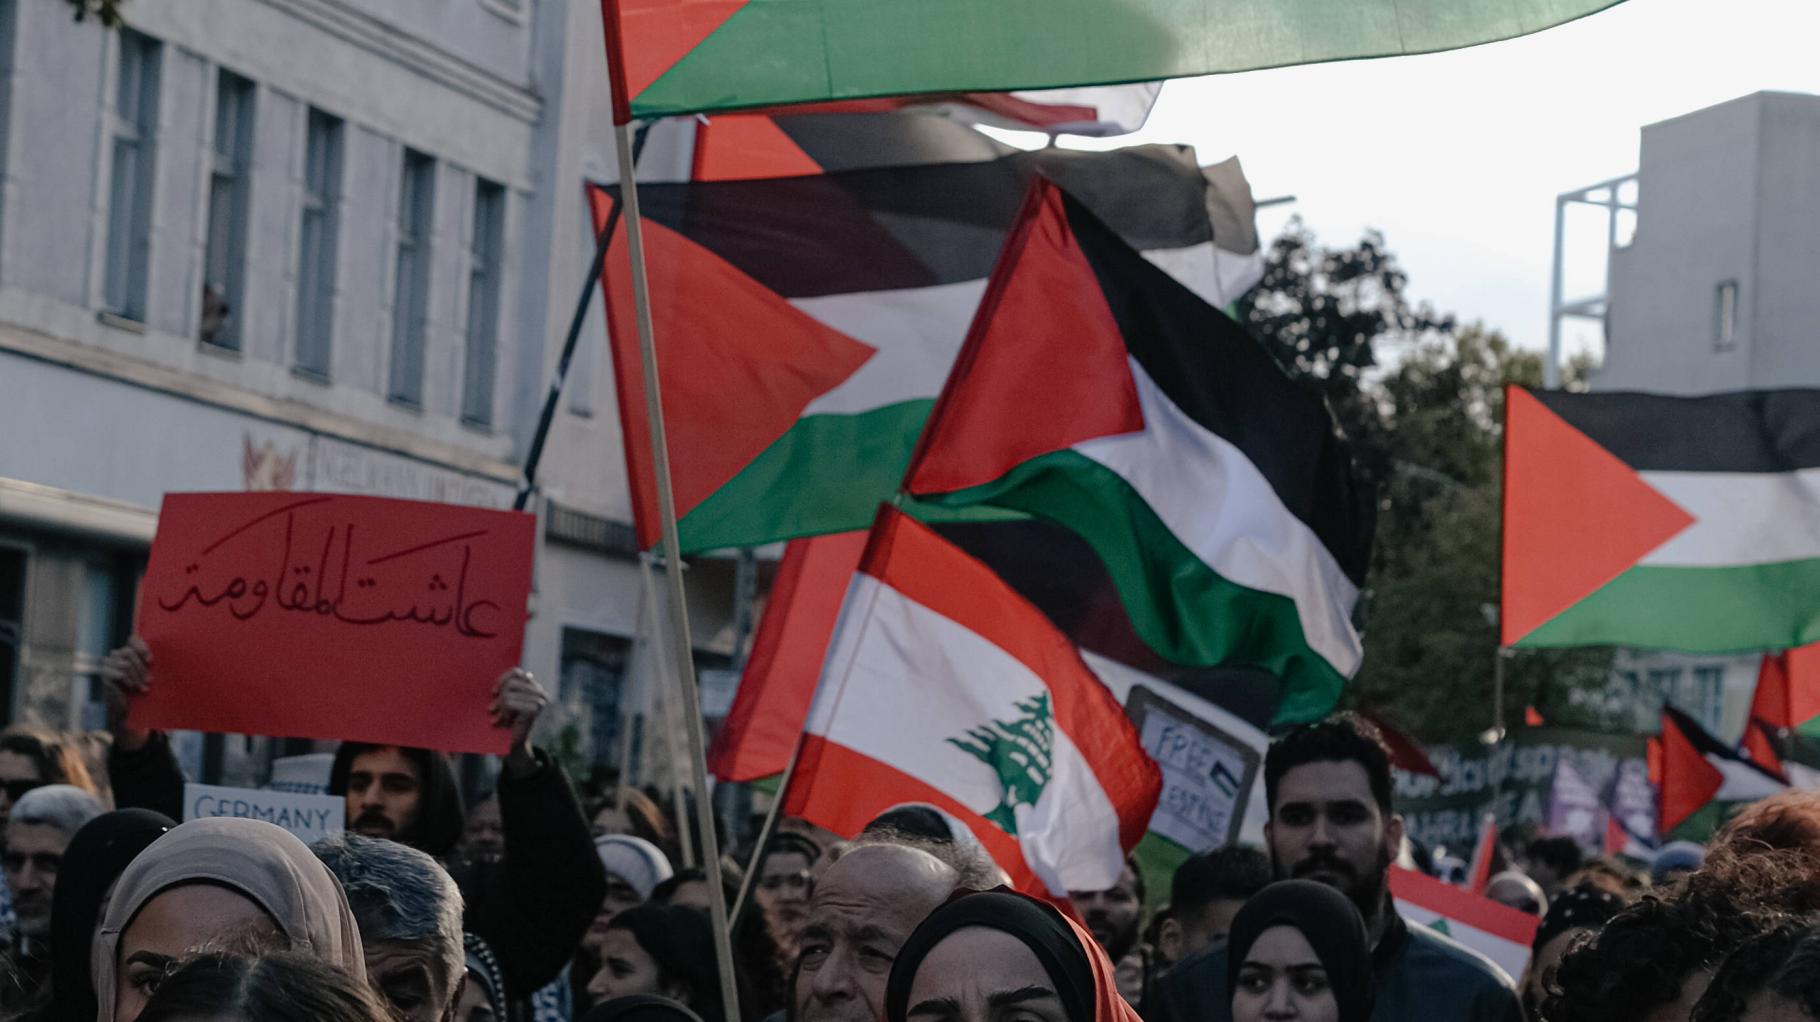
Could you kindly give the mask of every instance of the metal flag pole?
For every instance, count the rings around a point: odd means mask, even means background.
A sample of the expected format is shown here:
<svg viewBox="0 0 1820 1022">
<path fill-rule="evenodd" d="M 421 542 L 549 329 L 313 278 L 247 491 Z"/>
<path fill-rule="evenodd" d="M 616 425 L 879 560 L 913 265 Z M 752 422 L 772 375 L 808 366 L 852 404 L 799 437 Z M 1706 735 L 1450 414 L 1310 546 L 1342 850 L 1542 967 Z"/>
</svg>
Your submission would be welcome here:
<svg viewBox="0 0 1820 1022">
<path fill-rule="evenodd" d="M 614 132 L 620 169 L 635 309 L 665 560 L 665 578 L 680 700 L 689 748 L 689 758 L 700 837 L 702 866 L 705 870 L 725 1017 L 730 1022 L 740 1017 L 718 844 L 707 786 L 704 733 L 682 575 L 678 525 L 668 453 L 636 181 L 631 131 L 627 123 L 615 124 Z"/>
<path fill-rule="evenodd" d="M 536 476 L 545 446 L 593 295 L 600 282 L 610 242 L 621 214 L 622 203 L 615 203 L 609 210 L 603 227 L 597 236 L 594 254 L 575 306 L 558 363 L 543 405 L 528 451 L 519 489 L 514 502 L 514 510 L 524 511 L 535 489 Z M 648 123 L 639 125 L 632 147 L 631 159 L 634 169 L 645 145 L 650 127 Z"/>
</svg>

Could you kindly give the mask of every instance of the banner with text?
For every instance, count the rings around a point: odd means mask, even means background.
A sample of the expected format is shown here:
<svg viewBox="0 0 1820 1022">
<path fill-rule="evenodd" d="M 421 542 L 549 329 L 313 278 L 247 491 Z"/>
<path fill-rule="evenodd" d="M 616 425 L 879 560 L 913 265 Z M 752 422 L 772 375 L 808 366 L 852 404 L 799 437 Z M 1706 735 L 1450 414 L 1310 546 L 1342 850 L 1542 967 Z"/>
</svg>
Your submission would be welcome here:
<svg viewBox="0 0 1820 1022">
<path fill-rule="evenodd" d="M 376 742 L 463 752 L 505 753 L 510 734 L 493 726 L 488 710 L 493 682 L 520 659 L 534 552 L 535 518 L 525 514 L 384 498 L 274 492 L 171 494 L 165 497 L 141 592 L 138 629 L 154 653 L 150 688 L 130 709 L 133 726 Z"/>
<path fill-rule="evenodd" d="M 337 797 L 186 783 L 184 793 L 184 821 L 222 817 L 260 820 L 284 828 L 307 844 L 343 831 L 345 815 L 344 799 Z"/>
<path fill-rule="evenodd" d="M 1518 824 L 1547 829 L 1551 821 L 1551 800 L 1564 760 L 1574 784 L 1559 787 L 1577 793 L 1570 804 L 1564 803 L 1552 819 L 1583 842 L 1602 830 L 1585 819 L 1601 806 L 1614 805 L 1633 832 L 1653 840 L 1653 799 L 1648 788 L 1644 737 L 1538 726 L 1519 730 L 1494 748 L 1475 742 L 1426 747 L 1439 778 L 1394 770 L 1396 810 L 1403 815 L 1410 837 L 1432 848 L 1444 846 L 1456 855 L 1470 856 L 1482 813 L 1493 812 L 1500 827 Z"/>
</svg>

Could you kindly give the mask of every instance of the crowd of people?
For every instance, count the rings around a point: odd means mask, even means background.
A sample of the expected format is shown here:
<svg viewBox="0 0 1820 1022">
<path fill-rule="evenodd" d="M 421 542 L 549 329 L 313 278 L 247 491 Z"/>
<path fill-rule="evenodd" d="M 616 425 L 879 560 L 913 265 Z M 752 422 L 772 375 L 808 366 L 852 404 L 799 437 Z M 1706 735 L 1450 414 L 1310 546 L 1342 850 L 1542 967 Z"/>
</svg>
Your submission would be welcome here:
<svg viewBox="0 0 1820 1022">
<path fill-rule="evenodd" d="M 1018 894 L 965 825 L 931 805 L 898 806 L 848 841 L 786 819 L 762 849 L 730 852 L 721 872 L 732 925 L 738 1019 L 727 1018 L 704 871 L 677 868 L 684 836 L 645 792 L 605 790 L 584 801 L 560 766 L 530 740 L 546 697 L 530 675 L 513 670 L 497 682 L 493 714 L 514 736 L 493 793 L 468 805 L 444 754 L 350 742 L 337 749 L 327 789 L 345 801 L 345 831 L 309 846 L 276 825 L 238 818 L 179 822 L 183 777 L 164 735 L 130 730 L 121 713 L 100 741 L 16 725 L 0 733 L 0 935 L 0 1012 L 7 1018 L 84 1022 L 226 1019 L 442 1022 L 1131 1022 L 1423 1020 L 1613 1022 L 1820 1020 L 1820 792 L 1790 792 L 1746 808 L 1708 846 L 1670 845 L 1645 869 L 1614 858 L 1589 861 L 1569 838 L 1533 839 L 1485 887 L 1486 896 L 1539 919 L 1528 970 L 1517 978 L 1434 929 L 1404 921 L 1388 889 L 1392 864 L 1447 872 L 1407 838 L 1392 801 L 1390 760 L 1371 725 L 1345 714 L 1283 734 L 1265 756 L 1265 847 L 1231 846 L 1188 857 L 1168 878 L 1147 878 L 1134 859 L 1110 890 L 1069 892 L 1066 902 Z M 108 658 L 104 675 L 122 705 L 154 681 L 150 652 L 136 641 Z"/>
</svg>

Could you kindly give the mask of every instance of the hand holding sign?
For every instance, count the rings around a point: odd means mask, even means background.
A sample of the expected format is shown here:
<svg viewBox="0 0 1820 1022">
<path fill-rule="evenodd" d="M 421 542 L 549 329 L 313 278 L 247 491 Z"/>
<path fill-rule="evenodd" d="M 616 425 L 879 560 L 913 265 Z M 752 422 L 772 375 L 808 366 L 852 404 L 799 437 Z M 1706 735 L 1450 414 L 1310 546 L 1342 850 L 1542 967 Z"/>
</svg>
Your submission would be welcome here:
<svg viewBox="0 0 1820 1022">
<path fill-rule="evenodd" d="M 141 696 L 132 700 L 129 725 L 367 741 L 461 751 L 502 753 L 524 738 L 542 705 L 540 689 L 535 697 L 501 679 L 520 659 L 536 521 L 528 515 L 428 503 L 321 494 L 247 493 L 167 495 L 144 582 L 138 627 L 148 649 L 111 658 L 110 683 Z M 154 651 L 158 684 L 145 684 Z"/>
</svg>

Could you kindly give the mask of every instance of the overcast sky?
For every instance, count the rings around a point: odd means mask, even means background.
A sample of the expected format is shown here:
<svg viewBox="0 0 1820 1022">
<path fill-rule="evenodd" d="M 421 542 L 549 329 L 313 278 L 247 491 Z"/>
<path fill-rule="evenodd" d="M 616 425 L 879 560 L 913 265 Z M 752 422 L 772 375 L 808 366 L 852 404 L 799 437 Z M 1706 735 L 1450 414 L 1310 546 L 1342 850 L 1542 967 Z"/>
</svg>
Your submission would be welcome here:
<svg viewBox="0 0 1820 1022">
<path fill-rule="evenodd" d="M 1764 89 L 1820 93 L 1820 2 L 1810 0 L 1629 0 L 1610 10 L 1530 37 L 1442 54 L 1296 68 L 1169 82 L 1144 132 L 1111 143 L 1178 141 L 1194 143 L 1204 164 L 1238 154 L 1259 197 L 1294 194 L 1293 207 L 1327 244 L 1351 244 L 1365 227 L 1379 227 L 1409 274 L 1412 293 L 1465 320 L 1482 319 L 1524 346 L 1545 346 L 1555 195 L 1636 170 L 1640 126 Z M 1603 234 L 1587 230 L 1576 274 L 1585 284 L 1601 285 Z M 1260 212 L 1260 229 L 1273 237 L 1290 213 L 1285 209 Z"/>
</svg>

